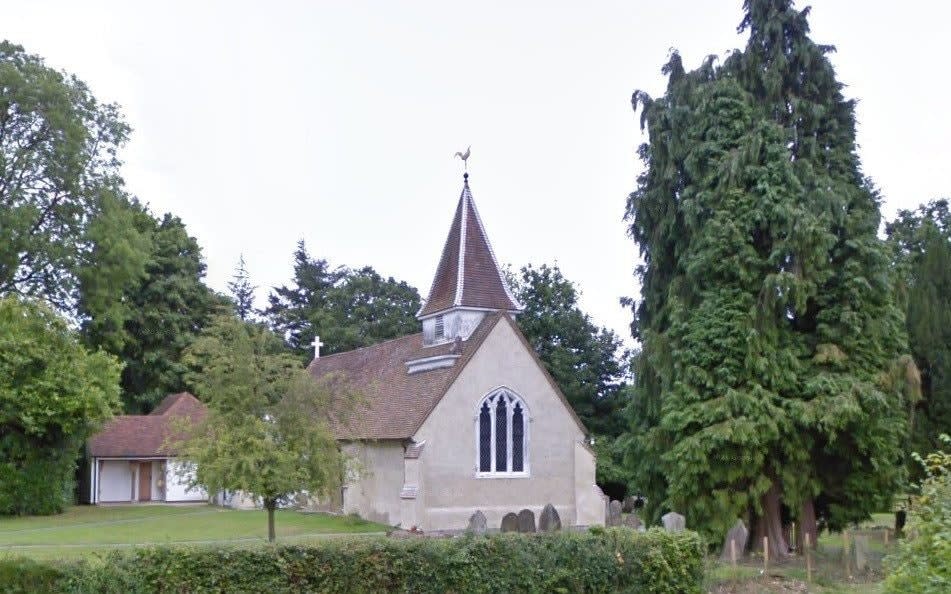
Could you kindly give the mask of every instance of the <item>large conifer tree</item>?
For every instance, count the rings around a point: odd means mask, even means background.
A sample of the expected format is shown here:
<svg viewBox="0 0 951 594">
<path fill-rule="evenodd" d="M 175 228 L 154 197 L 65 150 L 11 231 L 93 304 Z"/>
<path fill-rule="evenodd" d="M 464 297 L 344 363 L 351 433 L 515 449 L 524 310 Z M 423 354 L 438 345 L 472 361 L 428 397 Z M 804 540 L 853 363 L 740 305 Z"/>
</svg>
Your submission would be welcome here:
<svg viewBox="0 0 951 594">
<path fill-rule="evenodd" d="M 631 99 L 650 138 L 639 150 L 646 167 L 628 203 L 627 217 L 644 262 L 638 271 L 643 286 L 632 329 L 644 345 L 638 368 L 638 396 L 632 407 L 631 461 L 638 469 L 638 488 L 648 492 L 655 513 L 669 507 L 685 513 L 692 526 L 719 536 L 739 517 L 753 521 L 759 536 L 769 536 L 772 555 L 787 554 L 785 527 L 792 519 L 815 536 L 817 516 L 833 529 L 885 508 L 901 480 L 900 449 L 905 423 L 900 367 L 905 346 L 901 314 L 891 298 L 887 252 L 876 234 L 879 222 L 878 197 L 861 174 L 855 143 L 854 102 L 845 99 L 827 56 L 832 47 L 817 45 L 808 36 L 807 10 L 796 11 L 789 0 L 746 0 L 740 30 L 750 32 L 746 49 L 734 52 L 718 67 L 711 56 L 696 71 L 686 72 L 676 52 L 662 70 L 669 77 L 666 95 L 655 100 L 639 90 Z"/>
</svg>

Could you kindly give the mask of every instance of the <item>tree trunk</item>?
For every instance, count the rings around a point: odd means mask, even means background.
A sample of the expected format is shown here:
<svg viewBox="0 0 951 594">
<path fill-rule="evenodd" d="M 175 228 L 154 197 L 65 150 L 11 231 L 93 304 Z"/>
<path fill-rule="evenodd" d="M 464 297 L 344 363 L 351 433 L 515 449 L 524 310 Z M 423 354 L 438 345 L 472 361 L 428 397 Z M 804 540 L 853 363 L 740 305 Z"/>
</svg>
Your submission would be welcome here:
<svg viewBox="0 0 951 594">
<path fill-rule="evenodd" d="M 268 516 L 268 541 L 273 543 L 275 540 L 275 502 L 266 500 L 265 505 Z"/>
<path fill-rule="evenodd" d="M 784 535 L 785 531 L 782 524 L 780 492 L 778 482 L 774 480 L 769 490 L 761 498 L 762 514 L 757 520 L 756 529 L 756 540 L 753 544 L 754 550 L 763 551 L 763 537 L 768 537 L 769 555 L 770 559 L 780 560 L 789 556 L 789 547 Z"/>
<path fill-rule="evenodd" d="M 797 546 L 800 551 L 804 551 L 805 543 L 805 535 L 809 535 L 810 548 L 816 549 L 818 535 L 817 522 L 815 512 L 815 508 L 813 500 L 809 497 L 803 504 L 798 518 L 796 540 Z"/>
</svg>

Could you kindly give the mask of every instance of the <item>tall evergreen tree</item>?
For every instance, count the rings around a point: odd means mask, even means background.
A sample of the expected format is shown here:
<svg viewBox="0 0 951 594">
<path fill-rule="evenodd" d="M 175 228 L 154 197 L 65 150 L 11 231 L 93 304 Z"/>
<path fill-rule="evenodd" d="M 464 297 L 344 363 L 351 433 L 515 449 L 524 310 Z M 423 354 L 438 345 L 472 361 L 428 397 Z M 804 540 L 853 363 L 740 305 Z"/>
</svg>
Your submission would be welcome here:
<svg viewBox="0 0 951 594">
<path fill-rule="evenodd" d="M 627 217 L 644 262 L 637 270 L 643 287 L 632 330 L 644 345 L 637 367 L 638 391 L 631 409 L 632 447 L 629 456 L 656 514 L 662 506 L 684 511 L 692 524 L 712 534 L 721 534 L 740 516 L 753 521 L 759 536 L 768 536 L 772 555 L 787 555 L 784 525 L 793 519 L 816 539 L 817 517 L 833 530 L 886 507 L 902 480 L 903 396 L 916 386 L 902 384 L 905 346 L 901 315 L 890 290 L 887 251 L 876 235 L 879 219 L 878 196 L 861 174 L 855 145 L 854 102 L 845 99 L 826 54 L 833 50 L 809 39 L 808 10 L 796 11 L 789 0 L 746 0 L 740 30 L 750 32 L 746 49 L 733 52 L 720 67 L 711 55 L 696 71 L 686 72 L 676 52 L 665 66 L 667 92 L 656 101 L 638 90 L 631 100 L 650 136 L 638 151 L 646 167 L 628 201 Z"/>
<path fill-rule="evenodd" d="M 417 290 L 403 281 L 397 281 L 391 277 L 385 279 L 369 266 L 356 270 L 343 267 L 332 268 L 325 259 L 312 259 L 301 239 L 294 254 L 294 279 L 292 285 L 276 287 L 269 297 L 269 305 L 264 313 L 271 328 L 283 336 L 291 348 L 308 361 L 312 355 L 310 344 L 315 336 L 319 335 L 326 346 L 323 352 L 330 355 L 416 332 L 419 326 L 415 316 L 420 307 L 420 298 Z"/>
<path fill-rule="evenodd" d="M 912 435 L 911 450 L 919 452 L 930 451 L 940 446 L 938 436 L 951 426 L 951 210 L 947 199 L 933 201 L 913 211 L 899 211 L 897 219 L 887 225 L 886 231 L 892 246 L 900 299 L 905 306 L 910 348 L 921 375 L 922 397 L 920 401 L 912 403 L 911 414 Z M 919 465 L 911 464 L 913 470 Z"/>
<path fill-rule="evenodd" d="M 239 258 L 239 261 L 232 279 L 227 285 L 233 301 L 236 315 L 243 321 L 251 321 L 255 313 L 254 306 L 254 293 L 257 287 L 251 284 L 250 277 L 246 268 L 246 264 L 242 254 Z"/>
<path fill-rule="evenodd" d="M 182 354 L 215 314 L 228 307 L 227 300 L 204 285 L 205 266 L 197 240 L 189 235 L 181 220 L 168 213 L 158 220 L 143 206 L 137 203 L 129 206 L 121 218 L 134 226 L 146 240 L 149 249 L 141 278 L 121 286 L 121 293 L 115 300 L 115 307 L 122 307 L 122 312 L 110 316 L 90 315 L 82 325 L 83 337 L 88 345 L 101 348 L 117 356 L 125 364 L 121 376 L 122 397 L 125 410 L 131 413 L 148 412 L 168 394 L 186 389 L 184 376 L 187 370 L 182 361 Z"/>
</svg>

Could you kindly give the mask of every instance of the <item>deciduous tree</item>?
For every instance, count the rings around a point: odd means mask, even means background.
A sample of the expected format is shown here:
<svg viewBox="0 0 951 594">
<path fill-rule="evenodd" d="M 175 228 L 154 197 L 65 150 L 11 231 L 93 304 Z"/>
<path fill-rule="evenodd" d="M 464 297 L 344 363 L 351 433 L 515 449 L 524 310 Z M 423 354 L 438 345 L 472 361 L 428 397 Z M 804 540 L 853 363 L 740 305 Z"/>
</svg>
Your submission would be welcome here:
<svg viewBox="0 0 951 594">
<path fill-rule="evenodd" d="M 129 131 L 116 105 L 99 103 L 81 80 L 46 66 L 40 57 L 26 53 L 23 48 L 5 41 L 0 42 L 0 295 L 11 294 L 40 297 L 68 316 L 77 317 L 82 283 L 86 285 L 85 310 L 111 317 L 117 315 L 109 292 L 141 274 L 144 243 L 134 227 L 121 224 L 121 203 L 127 202 L 119 172 L 118 150 L 126 141 Z"/>
<path fill-rule="evenodd" d="M 202 486 L 210 493 L 237 491 L 260 499 L 268 515 L 268 539 L 275 540 L 274 510 L 297 493 L 305 492 L 312 496 L 325 494 L 342 480 L 343 460 L 327 423 L 328 406 L 331 395 L 327 384 L 318 382 L 303 369 L 298 359 L 286 353 L 280 339 L 259 325 L 245 323 L 232 316 L 221 316 L 188 348 L 187 361 L 199 370 L 192 381 L 197 396 L 209 405 L 209 414 L 201 424 L 183 429 L 189 436 L 179 447 L 180 454 L 195 470 L 193 484 Z"/>
<path fill-rule="evenodd" d="M 48 514 L 60 512 L 71 499 L 76 463 L 86 439 L 119 407 L 119 374 L 121 366 L 114 358 L 100 351 L 91 352 L 84 348 L 66 322 L 48 307 L 34 300 L 7 297 L 0 299 L 0 514 Z"/>
</svg>

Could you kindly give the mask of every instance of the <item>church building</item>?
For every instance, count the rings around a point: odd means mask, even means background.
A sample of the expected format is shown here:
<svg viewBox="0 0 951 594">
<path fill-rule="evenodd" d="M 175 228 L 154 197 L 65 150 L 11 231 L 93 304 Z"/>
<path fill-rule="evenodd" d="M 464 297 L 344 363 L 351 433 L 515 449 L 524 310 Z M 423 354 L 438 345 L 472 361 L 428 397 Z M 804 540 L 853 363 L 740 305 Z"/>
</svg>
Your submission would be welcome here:
<svg viewBox="0 0 951 594">
<path fill-rule="evenodd" d="M 595 483 L 596 462 L 585 428 L 514 322 L 522 308 L 511 292 L 497 262 L 471 194 L 467 174 L 428 298 L 418 314 L 422 332 L 351 351 L 315 358 L 308 369 L 315 378 L 341 378 L 355 396 L 351 410 L 334 421 L 333 430 L 357 469 L 341 491 L 341 511 L 405 529 L 416 527 L 425 531 L 464 529 L 475 510 L 482 510 L 490 528 L 498 528 L 504 514 L 530 508 L 537 516 L 548 502 L 555 506 L 564 525 L 603 525 L 606 499 Z"/>
</svg>

